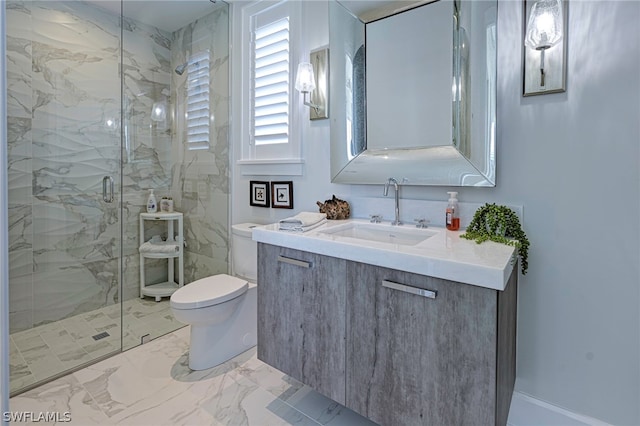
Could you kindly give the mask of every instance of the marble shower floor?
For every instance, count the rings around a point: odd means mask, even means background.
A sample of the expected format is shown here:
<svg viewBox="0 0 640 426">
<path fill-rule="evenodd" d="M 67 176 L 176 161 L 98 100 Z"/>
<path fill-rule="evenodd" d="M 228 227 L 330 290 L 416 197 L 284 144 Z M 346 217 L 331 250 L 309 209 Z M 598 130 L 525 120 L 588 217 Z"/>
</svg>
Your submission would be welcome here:
<svg viewBox="0 0 640 426">
<path fill-rule="evenodd" d="M 290 425 L 360 425 L 374 426 L 371 422 L 352 411 L 325 397 L 258 360 L 255 347 L 217 367 L 201 371 L 191 371 L 188 367 L 189 328 L 185 327 L 146 344 L 122 353 L 12 398 L 9 405 L 12 412 L 51 413 L 69 413 L 72 425 L 236 425 L 263 426 Z"/>
<path fill-rule="evenodd" d="M 101 309 L 23 331 L 10 334 L 10 390 L 14 392 L 98 358 L 120 350 L 121 334 L 120 305 L 112 305 Z M 141 299 L 136 298 L 123 302 L 123 333 L 122 342 L 124 350 L 140 345 L 142 336 L 149 334 L 149 339 L 153 339 L 176 330 L 185 325 L 175 320 L 171 312 L 168 299 L 157 302 L 152 298 Z M 110 335 L 97 341 L 91 337 L 106 331 Z"/>
</svg>

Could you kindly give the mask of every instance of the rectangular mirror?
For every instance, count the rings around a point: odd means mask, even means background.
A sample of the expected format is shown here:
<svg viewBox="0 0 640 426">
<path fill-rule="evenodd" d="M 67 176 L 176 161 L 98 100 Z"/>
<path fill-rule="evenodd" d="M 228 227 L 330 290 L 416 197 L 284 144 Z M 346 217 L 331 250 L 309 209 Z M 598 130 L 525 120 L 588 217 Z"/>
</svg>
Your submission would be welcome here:
<svg viewBox="0 0 640 426">
<path fill-rule="evenodd" d="M 495 186 L 496 66 L 496 41 L 497 1 L 469 0 L 441 0 L 436 2 L 402 3 L 403 10 L 385 8 L 383 13 L 363 9 L 365 4 L 381 6 L 381 2 L 330 2 L 330 65 L 333 120 L 331 128 L 331 170 L 333 183 L 382 184 L 391 176 L 410 185 Z M 368 22 L 356 16 L 376 16 Z"/>
</svg>

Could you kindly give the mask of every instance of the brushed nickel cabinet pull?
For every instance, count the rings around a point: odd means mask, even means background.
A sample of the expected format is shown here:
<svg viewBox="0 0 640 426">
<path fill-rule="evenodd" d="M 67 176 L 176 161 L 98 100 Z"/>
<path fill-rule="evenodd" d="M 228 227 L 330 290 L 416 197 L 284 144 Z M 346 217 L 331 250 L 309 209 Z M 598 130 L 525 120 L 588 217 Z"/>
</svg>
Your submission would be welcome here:
<svg viewBox="0 0 640 426">
<path fill-rule="evenodd" d="M 279 255 L 277 259 L 279 263 L 280 262 L 285 263 L 306 268 L 310 268 L 311 267 L 311 263 L 309 262 L 298 260 Z"/>
<path fill-rule="evenodd" d="M 388 288 L 420 296 L 429 298 L 434 299 L 436 298 L 437 292 L 397 283 L 386 280 L 382 280 L 382 286 Z"/>
</svg>

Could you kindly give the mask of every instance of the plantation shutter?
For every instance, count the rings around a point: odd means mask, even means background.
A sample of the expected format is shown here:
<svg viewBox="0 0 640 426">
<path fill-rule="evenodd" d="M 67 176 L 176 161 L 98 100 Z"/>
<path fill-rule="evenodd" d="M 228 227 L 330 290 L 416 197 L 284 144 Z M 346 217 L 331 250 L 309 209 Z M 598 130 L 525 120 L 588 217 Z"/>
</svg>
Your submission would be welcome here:
<svg viewBox="0 0 640 426">
<path fill-rule="evenodd" d="M 290 85 L 289 48 L 289 18 L 285 17 L 256 29 L 254 33 L 253 78 L 253 107 L 252 112 L 253 134 L 253 143 L 257 145 L 278 144 L 285 144 L 289 142 L 289 90 Z"/>
<path fill-rule="evenodd" d="M 187 70 L 187 115 L 186 119 L 187 129 L 187 144 L 189 150 L 200 150 L 209 149 L 210 138 L 210 51 L 205 51 L 193 55 L 189 60 Z"/>
</svg>

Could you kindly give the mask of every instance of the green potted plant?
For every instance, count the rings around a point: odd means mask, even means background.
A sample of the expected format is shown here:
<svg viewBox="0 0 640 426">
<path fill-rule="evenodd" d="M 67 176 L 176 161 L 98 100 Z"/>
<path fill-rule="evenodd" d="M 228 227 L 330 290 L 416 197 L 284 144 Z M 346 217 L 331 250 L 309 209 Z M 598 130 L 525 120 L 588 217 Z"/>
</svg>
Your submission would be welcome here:
<svg viewBox="0 0 640 426">
<path fill-rule="evenodd" d="M 487 203 L 476 211 L 470 224 L 467 228 L 465 232 L 461 237 L 469 240 L 474 240 L 479 244 L 488 240 L 516 247 L 517 253 L 521 260 L 521 270 L 523 275 L 526 274 L 528 267 L 528 255 L 529 241 L 525 233 L 522 228 L 518 217 L 513 210 L 506 206 Z"/>
</svg>

